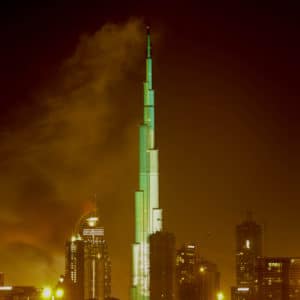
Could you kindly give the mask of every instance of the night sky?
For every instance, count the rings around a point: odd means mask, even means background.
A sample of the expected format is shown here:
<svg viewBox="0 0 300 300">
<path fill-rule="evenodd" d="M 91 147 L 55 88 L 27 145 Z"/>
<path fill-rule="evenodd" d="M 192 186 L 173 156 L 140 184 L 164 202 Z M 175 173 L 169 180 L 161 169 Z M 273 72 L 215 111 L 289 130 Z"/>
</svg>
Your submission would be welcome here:
<svg viewBox="0 0 300 300">
<path fill-rule="evenodd" d="M 184 242 L 196 241 L 204 257 L 217 263 L 221 272 L 222 287 L 229 296 L 229 286 L 235 284 L 234 226 L 243 220 L 247 210 L 251 210 L 257 222 L 264 225 L 265 234 L 264 253 L 271 256 L 300 256 L 299 228 L 300 194 L 299 180 L 300 174 L 299 106 L 300 86 L 299 78 L 300 60 L 300 10 L 289 1 L 279 6 L 267 4 L 239 4 L 197 5 L 193 2 L 145 1 L 135 4 L 113 1 L 92 1 L 41 1 L 36 4 L 29 1 L 10 1 L 5 6 L 1 1 L 0 98 L 1 103 L 0 118 L 0 271 L 5 272 L 7 284 L 37 285 L 54 284 L 60 274 L 64 274 L 64 244 L 81 214 L 89 208 L 96 193 L 112 261 L 113 295 L 128 300 L 130 282 L 131 246 L 133 239 L 133 214 L 134 192 L 138 185 L 138 126 L 142 118 L 145 42 L 145 24 L 151 24 L 153 40 L 153 70 L 156 107 L 157 145 L 160 151 L 160 202 L 164 212 L 164 229 L 175 233 L 178 247 Z"/>
</svg>

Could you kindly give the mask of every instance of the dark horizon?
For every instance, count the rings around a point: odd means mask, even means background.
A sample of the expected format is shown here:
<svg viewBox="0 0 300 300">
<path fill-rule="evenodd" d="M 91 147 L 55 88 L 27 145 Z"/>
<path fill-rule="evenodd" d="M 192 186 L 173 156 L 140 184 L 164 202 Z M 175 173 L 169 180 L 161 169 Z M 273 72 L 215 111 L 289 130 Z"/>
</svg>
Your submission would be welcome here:
<svg viewBox="0 0 300 300">
<path fill-rule="evenodd" d="M 142 118 L 145 43 L 145 24 L 151 24 L 153 59 L 153 83 L 156 94 L 156 127 L 157 143 L 160 154 L 160 204 L 164 212 L 164 228 L 175 234 L 178 248 L 183 242 L 197 241 L 204 257 L 216 263 L 220 269 L 222 287 L 228 298 L 230 285 L 235 284 L 234 227 L 243 220 L 248 210 L 253 212 L 255 221 L 264 226 L 264 254 L 270 256 L 300 256 L 300 243 L 295 240 L 300 222 L 298 216 L 300 149 L 299 134 L 300 124 L 298 115 L 300 90 L 298 71 L 300 66 L 299 49 L 299 10 L 291 3 L 279 6 L 263 4 L 207 5 L 197 8 L 196 4 L 144 3 L 130 5 L 90 1 L 88 6 L 83 3 L 30 3 L 22 4 L 12 1 L 5 6 L 1 4 L 1 103 L 0 123 L 1 129 L 1 205 L 0 222 L 1 226 L 0 263 L 9 283 L 27 284 L 27 281 L 37 285 L 52 283 L 64 270 L 64 244 L 80 216 L 96 193 L 101 209 L 102 220 L 112 261 L 112 294 L 127 300 L 130 283 L 131 247 L 133 240 L 133 216 L 134 192 L 138 185 L 138 126 Z M 36 271 L 27 276 L 29 267 Z"/>
</svg>

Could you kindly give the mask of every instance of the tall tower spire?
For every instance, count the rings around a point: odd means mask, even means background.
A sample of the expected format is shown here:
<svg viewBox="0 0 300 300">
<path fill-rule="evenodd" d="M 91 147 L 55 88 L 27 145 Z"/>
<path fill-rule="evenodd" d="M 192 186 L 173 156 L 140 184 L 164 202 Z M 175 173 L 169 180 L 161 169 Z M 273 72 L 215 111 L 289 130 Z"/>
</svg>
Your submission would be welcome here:
<svg viewBox="0 0 300 300">
<path fill-rule="evenodd" d="M 152 55 L 151 50 L 151 41 L 150 30 L 150 26 L 148 26 L 146 27 L 147 37 L 147 58 L 151 58 Z"/>
<path fill-rule="evenodd" d="M 151 39 L 150 30 L 150 26 L 148 26 L 146 27 L 147 37 L 146 54 L 146 82 L 148 82 L 149 88 L 150 89 L 152 89 L 152 52 Z"/>
<path fill-rule="evenodd" d="M 149 249 L 149 235 L 162 230 L 162 211 L 159 207 L 159 186 L 158 163 L 158 151 L 155 147 L 155 106 L 154 91 L 152 87 L 152 60 L 151 45 L 150 28 L 147 26 L 146 45 L 146 78 L 144 84 L 144 115 L 143 122 L 139 128 L 139 188 L 135 194 L 135 241 L 133 245 L 132 288 L 132 300 L 145 300 L 149 299 L 150 274 Z"/>
</svg>

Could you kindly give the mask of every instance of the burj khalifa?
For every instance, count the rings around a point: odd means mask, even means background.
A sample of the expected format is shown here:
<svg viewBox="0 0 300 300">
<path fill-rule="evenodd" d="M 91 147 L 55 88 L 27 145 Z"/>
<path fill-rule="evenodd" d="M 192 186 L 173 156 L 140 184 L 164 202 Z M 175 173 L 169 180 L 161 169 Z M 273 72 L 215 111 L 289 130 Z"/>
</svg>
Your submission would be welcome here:
<svg viewBox="0 0 300 300">
<path fill-rule="evenodd" d="M 132 262 L 132 277 L 131 300 L 144 300 L 149 299 L 150 273 L 149 250 L 149 237 L 151 234 L 162 230 L 162 210 L 159 206 L 159 171 L 158 150 L 155 144 L 155 97 L 152 82 L 152 60 L 150 30 L 147 26 L 146 59 L 146 78 L 144 84 L 144 113 L 143 122 L 139 128 L 139 188 L 135 193 L 135 241 L 133 245 L 132 252 L 133 257 Z"/>
</svg>

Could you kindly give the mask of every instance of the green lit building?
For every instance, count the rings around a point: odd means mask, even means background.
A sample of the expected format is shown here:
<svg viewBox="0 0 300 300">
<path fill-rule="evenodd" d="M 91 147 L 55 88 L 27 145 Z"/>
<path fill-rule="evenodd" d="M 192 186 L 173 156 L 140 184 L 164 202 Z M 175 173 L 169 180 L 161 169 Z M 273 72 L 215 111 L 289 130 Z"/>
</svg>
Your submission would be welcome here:
<svg viewBox="0 0 300 300">
<path fill-rule="evenodd" d="M 150 269 L 149 238 L 150 234 L 161 231 L 162 227 L 162 211 L 159 207 L 159 187 L 158 164 L 158 151 L 155 144 L 155 106 L 154 91 L 152 85 L 152 65 L 150 32 L 148 27 L 147 32 L 146 67 L 146 78 L 144 84 L 144 113 L 143 122 L 139 128 L 139 188 L 135 194 L 135 239 L 132 250 L 133 259 L 132 260 L 132 277 L 131 300 L 145 300 L 150 298 Z"/>
</svg>

